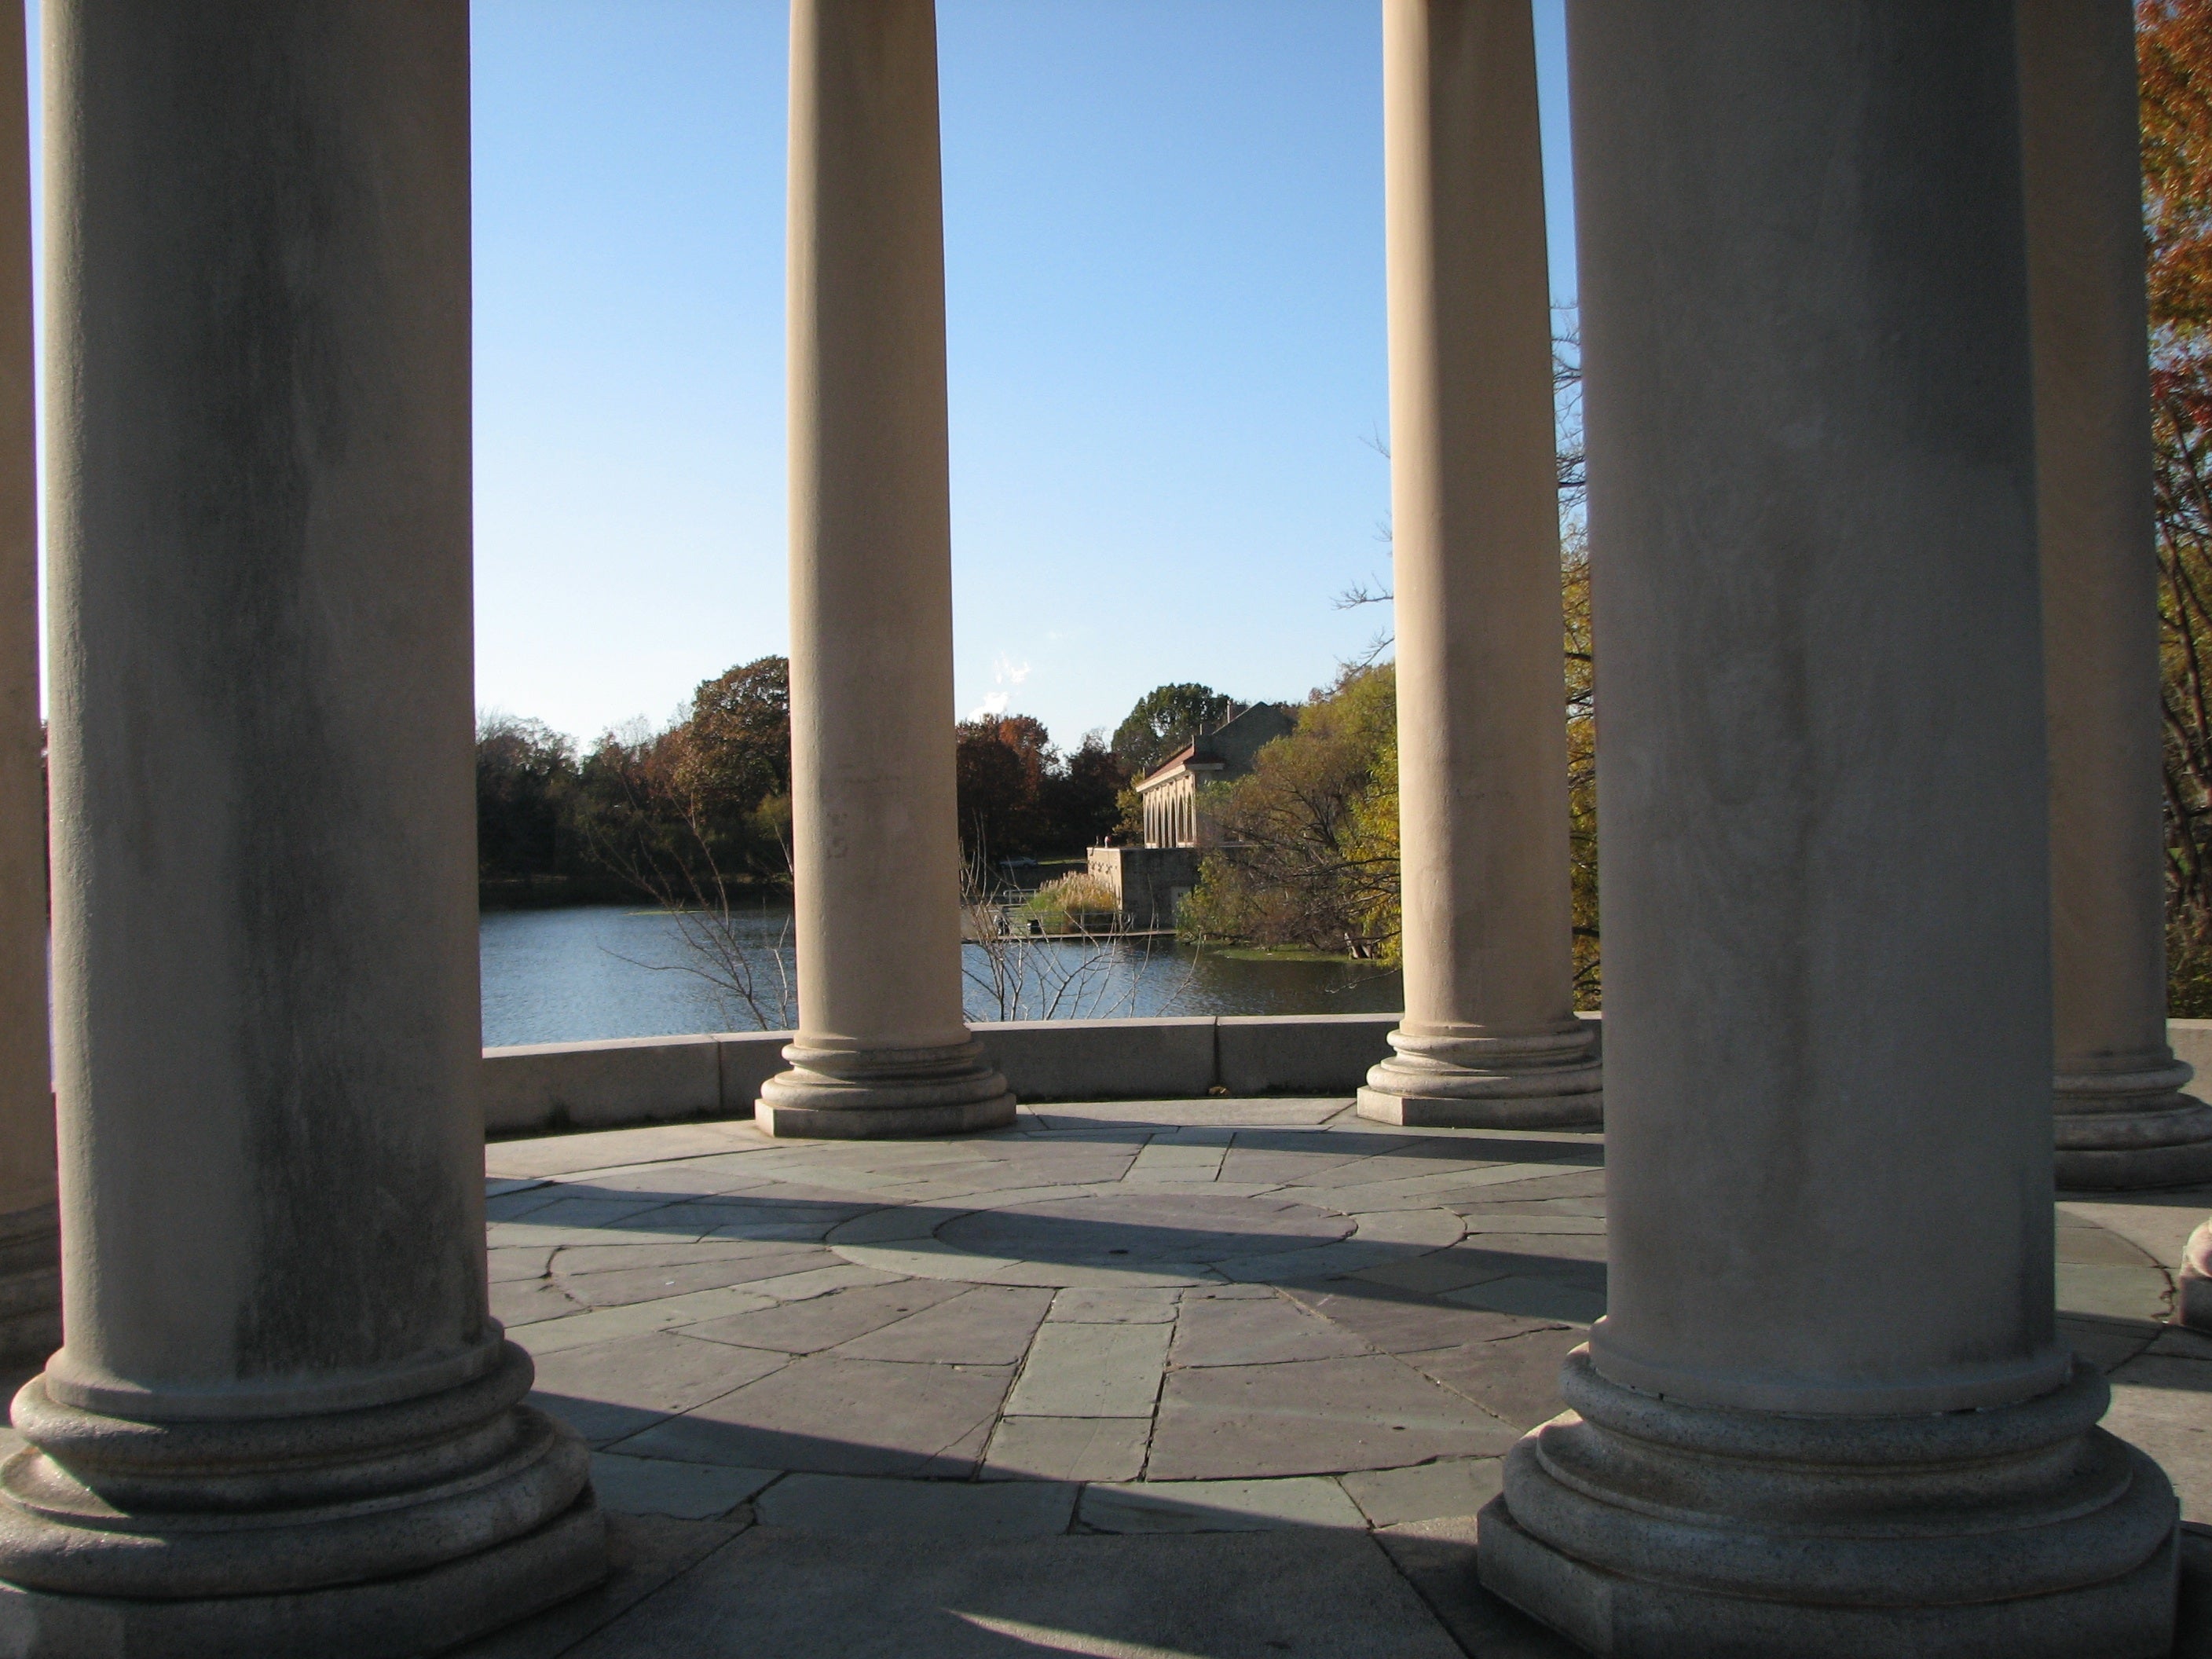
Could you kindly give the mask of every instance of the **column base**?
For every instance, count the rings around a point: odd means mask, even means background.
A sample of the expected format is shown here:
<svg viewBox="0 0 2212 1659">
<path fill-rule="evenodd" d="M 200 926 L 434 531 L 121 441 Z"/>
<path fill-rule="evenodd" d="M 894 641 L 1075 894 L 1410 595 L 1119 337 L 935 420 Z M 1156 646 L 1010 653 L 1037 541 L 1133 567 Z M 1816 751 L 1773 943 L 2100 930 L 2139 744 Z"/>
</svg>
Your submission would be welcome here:
<svg viewBox="0 0 2212 1659">
<path fill-rule="evenodd" d="M 2059 1072 L 2054 1079 L 2055 1175 L 2059 1188 L 2076 1190 L 2134 1190 L 2199 1184 L 2212 1180 L 2212 1106 L 2180 1091 L 2193 1077 L 2193 1068 L 2167 1054 L 2128 1058 L 2105 1068 L 2090 1064 Z"/>
<path fill-rule="evenodd" d="M 0 1583 L 0 1650 L 14 1659 L 411 1659 L 438 1654 L 548 1608 L 602 1582 L 607 1572 L 605 1522 L 588 1490 L 564 1512 L 533 1531 L 493 1548 L 404 1577 L 287 1595 L 167 1601 L 54 1594 Z"/>
<path fill-rule="evenodd" d="M 2212 1218 L 2196 1228 L 2185 1248 L 2184 1261 L 2176 1277 L 2178 1293 L 2177 1318 L 2181 1324 L 2196 1329 L 2212 1330 Z"/>
<path fill-rule="evenodd" d="M 902 1138 L 971 1132 L 1007 1127 L 1014 1121 L 1017 1104 L 1003 1078 L 972 1037 L 962 1042 L 922 1049 L 830 1049 L 793 1042 L 782 1051 L 792 1067 L 764 1082 L 755 1110 L 756 1126 L 771 1136 L 834 1139 Z"/>
<path fill-rule="evenodd" d="M 40 1363 L 61 1345 L 59 1232 L 58 1204 L 50 1202 L 0 1217 L 0 1367 Z"/>
<path fill-rule="evenodd" d="M 1561 1388 L 1572 1410 L 1525 1437 L 1506 1457 L 1504 1491 L 1479 1516 L 1478 1572 L 1486 1587 L 1595 1654 L 1629 1659 L 1857 1659 L 1887 1652 L 1963 1659 L 2165 1659 L 2172 1649 L 2178 1578 L 2178 1508 L 2166 1478 L 2146 1455 L 2094 1426 L 2109 1396 L 2101 1375 L 2080 1364 L 2064 1388 L 2017 1405 L 1920 1417 L 1806 1417 L 1687 1407 L 1624 1389 L 1597 1375 L 1585 1347 L 1568 1358 Z"/>
<path fill-rule="evenodd" d="M 397 1402 L 310 1414 L 161 1421 L 110 1415 L 56 1401 L 41 1375 L 18 1392 L 12 1418 L 30 1444 L 0 1467 L 0 1653 L 162 1659 L 242 1653 L 386 1659 L 434 1652 L 589 1587 L 605 1574 L 604 1528 L 588 1491 L 589 1451 L 574 1432 L 520 1402 L 534 1379 L 531 1359 L 493 1329 L 483 1374 L 435 1393 Z"/>
<path fill-rule="evenodd" d="M 1394 1054 L 1370 1071 L 1355 1101 L 1358 1116 L 1410 1127 L 1597 1129 L 1602 1123 L 1602 1071 L 1594 1033 L 1586 1021 L 1571 1018 L 1564 1024 L 1540 1031 L 1492 1036 L 1468 1027 L 1462 1034 L 1413 1034 L 1401 1028 L 1389 1035 Z"/>
</svg>

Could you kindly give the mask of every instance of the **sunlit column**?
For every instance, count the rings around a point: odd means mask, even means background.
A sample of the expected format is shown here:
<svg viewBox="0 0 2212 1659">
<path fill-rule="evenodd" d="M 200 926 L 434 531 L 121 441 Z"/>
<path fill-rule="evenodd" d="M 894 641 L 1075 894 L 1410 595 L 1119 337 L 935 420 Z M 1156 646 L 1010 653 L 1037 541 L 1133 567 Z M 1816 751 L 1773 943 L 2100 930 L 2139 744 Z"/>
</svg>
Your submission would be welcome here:
<svg viewBox="0 0 2212 1659">
<path fill-rule="evenodd" d="M 46 821 L 39 689 L 36 568 L 37 538 L 27 70 L 21 7 L 0 10 L 0 1360 L 41 1360 L 60 1340 L 55 1143 L 48 1044 Z"/>
<path fill-rule="evenodd" d="M 2167 1045 L 2157 622 L 2134 15 L 2130 0 L 2021 0 L 2019 30 L 2051 750 L 2057 1175 L 2062 1188 L 2166 1186 L 2212 1179 L 2212 1107 L 2182 1092 L 2192 1073 Z"/>
<path fill-rule="evenodd" d="M 1588 1027 L 1573 1012 L 1563 632 L 1546 240 L 1534 52 L 1528 0 L 1386 0 L 1383 11 L 1393 486 L 1405 1018 L 1358 1097 L 1361 1115 L 1398 1123 L 1594 1127 L 1601 1115 L 1601 1074 Z"/>
<path fill-rule="evenodd" d="M 954 726 L 944 287 L 933 0 L 793 0 L 788 263 L 793 820 L 799 1031 L 784 1053 L 792 1067 L 763 1084 L 756 1117 L 770 1133 L 846 1138 L 963 1131 L 1011 1122 L 1015 1102 L 963 1022 Z"/>
<path fill-rule="evenodd" d="M 522 1401 L 533 1370 L 486 1312 L 471 734 L 468 9 L 465 2 L 45 0 L 56 1034 L 67 1343 L 13 1403 L 32 1449 L 0 1470 L 0 1650 L 62 1659 L 189 1654 L 397 1656 L 434 1651 L 589 1587 L 605 1570 L 584 1444 Z"/>
<path fill-rule="evenodd" d="M 2033 409 L 2012 6 L 2008 1 L 1570 0 L 1595 624 L 1601 653 L 1610 1310 L 1563 1371 L 1566 1413 L 1520 1443 L 1480 1527 L 1483 1582 L 1595 1651 L 1648 1658 L 2003 1653 L 2015 1659 L 2154 1659 L 2173 1642 L 2177 1505 L 2156 1465 L 2096 1427 L 2108 1389 L 2057 1339 L 2053 1307 L 2048 801 Z"/>
</svg>

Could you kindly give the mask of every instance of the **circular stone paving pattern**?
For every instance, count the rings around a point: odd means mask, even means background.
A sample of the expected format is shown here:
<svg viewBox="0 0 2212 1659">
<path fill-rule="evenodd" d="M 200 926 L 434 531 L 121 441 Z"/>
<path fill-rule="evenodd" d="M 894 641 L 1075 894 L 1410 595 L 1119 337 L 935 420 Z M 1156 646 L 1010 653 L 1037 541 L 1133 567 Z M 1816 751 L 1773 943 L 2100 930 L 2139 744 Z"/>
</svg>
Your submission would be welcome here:
<svg viewBox="0 0 2212 1659">
<path fill-rule="evenodd" d="M 1228 1259 L 1337 1243 L 1355 1231 L 1354 1220 L 1304 1204 L 1256 1197 L 1142 1194 L 1121 1194 L 1035 1202 L 963 1215 L 936 1228 L 935 1237 L 955 1249 L 985 1257 L 1106 1268 L 1173 1264 L 1211 1264 Z"/>
</svg>

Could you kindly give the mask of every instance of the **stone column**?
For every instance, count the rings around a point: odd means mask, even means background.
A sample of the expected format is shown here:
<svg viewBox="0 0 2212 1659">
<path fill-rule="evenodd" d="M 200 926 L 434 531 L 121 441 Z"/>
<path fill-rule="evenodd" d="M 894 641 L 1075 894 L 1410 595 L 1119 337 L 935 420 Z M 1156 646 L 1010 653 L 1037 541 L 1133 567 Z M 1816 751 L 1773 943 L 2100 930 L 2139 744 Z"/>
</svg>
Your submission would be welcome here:
<svg viewBox="0 0 2212 1659">
<path fill-rule="evenodd" d="M 46 799 L 40 756 L 36 570 L 37 534 L 27 76 L 21 8 L 0 9 L 0 1363 L 37 1364 L 61 1341 L 54 1128 L 48 1043 Z"/>
<path fill-rule="evenodd" d="M 756 1118 L 770 1134 L 846 1138 L 931 1133 L 1011 1123 L 1015 1101 L 963 1024 L 956 802 L 944 287 L 933 0 L 793 0 L 788 260 L 793 825 L 799 1032 L 784 1053 L 792 1067 L 763 1085 Z"/>
<path fill-rule="evenodd" d="M 588 1587 L 605 1570 L 582 1443 L 521 1402 L 532 1366 L 485 1311 L 472 810 L 468 36 L 465 0 L 46 1 L 56 1022 L 67 1343 L 13 1404 L 31 1448 L 0 1469 L 0 1649 L 25 1656 L 401 1656 L 436 1650 Z"/>
<path fill-rule="evenodd" d="M 1600 1121 L 1601 1075 L 1589 1028 L 1573 1012 L 1563 637 L 1548 284 L 1535 60 L 1528 0 L 1386 0 L 1383 7 L 1395 589 L 1406 1016 L 1358 1099 L 1361 1115 L 1407 1124 L 1593 1127 Z"/>
<path fill-rule="evenodd" d="M 2020 59 L 2051 749 L 2057 1178 L 2063 1188 L 2127 1188 L 2185 1184 L 2212 1178 L 2212 1108 L 2181 1091 L 2192 1073 L 2167 1047 L 2158 648 L 2135 38 L 2130 0 L 2020 0 Z"/>
<path fill-rule="evenodd" d="M 2173 1640 L 2177 1504 L 2154 1463 L 2097 1428 L 2107 1388 L 2057 1340 L 2053 1308 L 2048 800 L 2032 389 L 2013 13 L 2009 1 L 1573 0 L 1570 9 L 1595 603 L 1602 673 L 1610 1310 L 1564 1368 L 1565 1413 L 1518 1444 L 1480 1530 L 1484 1583 L 1593 1650 L 1648 1659 L 2005 1653 L 2015 1659 L 2164 1656 Z"/>
</svg>

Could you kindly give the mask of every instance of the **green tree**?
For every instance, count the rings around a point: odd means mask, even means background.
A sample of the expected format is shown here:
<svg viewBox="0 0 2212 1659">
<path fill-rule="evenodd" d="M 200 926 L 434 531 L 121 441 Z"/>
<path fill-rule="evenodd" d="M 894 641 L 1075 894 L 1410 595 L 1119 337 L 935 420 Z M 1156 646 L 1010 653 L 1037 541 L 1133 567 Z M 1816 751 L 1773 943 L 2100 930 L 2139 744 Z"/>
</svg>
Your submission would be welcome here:
<svg viewBox="0 0 2212 1659">
<path fill-rule="evenodd" d="M 480 879 L 520 881 L 562 875 L 575 859 L 571 818 L 579 774 L 573 741 L 538 721 L 489 711 L 478 718 L 476 748 L 478 863 Z"/>
<path fill-rule="evenodd" d="M 1185 904 L 1184 926 L 1202 939 L 1395 957 L 1400 929 L 1395 667 L 1350 667 L 1328 691 L 1316 693 L 1301 710 L 1297 731 L 1260 750 L 1251 774 L 1200 796 L 1200 812 L 1218 847 L 1202 862 L 1200 884 Z"/>
<path fill-rule="evenodd" d="M 1225 724 L 1238 707 L 1231 698 L 1203 684 L 1187 683 L 1159 686 L 1141 697 L 1115 732 L 1110 746 L 1113 756 L 1132 779 L 1143 777 L 1199 735 Z"/>
</svg>

